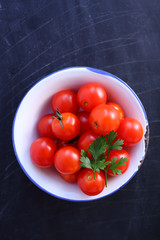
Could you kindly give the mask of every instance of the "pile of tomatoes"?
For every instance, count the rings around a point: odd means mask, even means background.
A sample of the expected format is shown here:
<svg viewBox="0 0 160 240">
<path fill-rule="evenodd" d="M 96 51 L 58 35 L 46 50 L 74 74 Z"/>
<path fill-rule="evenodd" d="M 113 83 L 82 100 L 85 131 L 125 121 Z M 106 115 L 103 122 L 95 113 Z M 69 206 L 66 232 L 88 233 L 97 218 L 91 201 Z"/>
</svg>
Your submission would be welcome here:
<svg viewBox="0 0 160 240">
<path fill-rule="evenodd" d="M 96 179 L 94 179 L 92 170 L 80 167 L 81 150 L 87 150 L 92 142 L 99 136 L 108 134 L 113 130 L 117 133 L 119 138 L 124 140 L 124 146 L 131 146 L 139 142 L 143 136 L 143 129 L 140 122 L 133 118 L 125 118 L 124 113 L 119 104 L 111 102 L 107 102 L 107 93 L 103 86 L 97 83 L 87 83 L 78 90 L 77 94 L 70 90 L 63 90 L 55 94 L 52 99 L 51 104 L 53 112 L 42 117 L 37 124 L 37 129 L 40 137 L 31 144 L 30 151 L 30 155 L 33 162 L 39 167 L 46 168 L 54 166 L 62 178 L 67 182 L 72 183 L 77 182 L 82 191 L 86 194 L 91 195 L 99 194 L 103 189 L 105 185 L 104 173 L 101 171 L 96 173 Z M 125 165 L 120 167 L 122 174 L 127 170 L 129 163 L 129 154 L 124 149 L 120 150 L 111 150 L 109 158 L 117 157 L 117 161 L 122 157 L 127 157 L 128 160 Z M 112 170 L 108 174 L 113 176 Z M 88 152 L 89 159 L 92 156 L 90 156 Z"/>
</svg>

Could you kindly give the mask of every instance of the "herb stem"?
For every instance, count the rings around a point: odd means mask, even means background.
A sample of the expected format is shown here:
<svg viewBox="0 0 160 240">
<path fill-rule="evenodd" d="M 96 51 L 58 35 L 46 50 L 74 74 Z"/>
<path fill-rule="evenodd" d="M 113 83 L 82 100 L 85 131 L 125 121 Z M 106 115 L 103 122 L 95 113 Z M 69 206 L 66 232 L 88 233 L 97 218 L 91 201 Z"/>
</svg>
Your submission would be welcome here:
<svg viewBox="0 0 160 240">
<path fill-rule="evenodd" d="M 107 162 L 109 159 L 110 147 L 108 150 L 107 157 Z"/>
<path fill-rule="evenodd" d="M 105 172 L 105 184 L 107 188 L 107 170 L 108 170 L 106 165 Z M 107 161 L 109 161 L 109 157 L 110 149 L 110 144 L 109 146 L 107 156 L 106 162 Z"/>
<path fill-rule="evenodd" d="M 95 173 L 95 169 L 93 169 L 94 179 L 95 180 L 96 180 Z"/>
<path fill-rule="evenodd" d="M 96 162 L 97 159 L 95 159 L 94 162 L 94 170 L 93 168 L 94 176 L 94 180 L 96 180 L 95 173 L 96 168 L 96 164 L 97 160 Z M 93 160 L 93 155 L 92 158 Z"/>
</svg>

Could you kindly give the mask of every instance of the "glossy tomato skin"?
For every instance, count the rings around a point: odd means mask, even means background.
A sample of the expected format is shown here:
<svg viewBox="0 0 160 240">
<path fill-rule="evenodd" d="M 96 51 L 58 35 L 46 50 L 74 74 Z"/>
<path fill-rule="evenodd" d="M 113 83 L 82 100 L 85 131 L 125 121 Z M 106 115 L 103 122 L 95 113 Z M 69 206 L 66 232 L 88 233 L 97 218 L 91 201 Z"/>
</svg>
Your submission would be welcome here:
<svg viewBox="0 0 160 240">
<path fill-rule="evenodd" d="M 90 114 L 89 119 L 89 123 L 91 128 L 95 133 L 105 135 L 111 131 L 113 130 L 116 132 L 120 124 L 120 117 L 118 111 L 113 107 L 106 104 L 101 104 L 93 109 Z"/>
<path fill-rule="evenodd" d="M 77 94 L 77 98 L 79 106 L 85 111 L 89 112 L 95 107 L 100 104 L 102 104 L 106 103 L 107 99 L 107 95 L 105 90 L 100 84 L 94 83 L 88 83 L 84 85 L 79 89 L 79 90 Z"/>
<path fill-rule="evenodd" d="M 67 141 L 72 139 L 76 137 L 79 134 L 80 130 L 80 123 L 77 117 L 77 116 L 72 113 L 62 113 L 62 120 L 63 128 L 62 128 L 58 119 L 53 119 L 52 124 L 52 130 L 55 136 L 59 139 Z"/>
<path fill-rule="evenodd" d="M 43 116 L 39 121 L 37 126 L 38 132 L 41 137 L 48 137 L 54 139 L 56 139 L 56 137 L 53 132 L 52 129 L 53 114 L 47 114 Z"/>
<path fill-rule="evenodd" d="M 65 146 L 67 147 L 63 147 L 58 150 L 57 151 L 54 158 L 54 164 L 57 171 L 63 174 L 72 174 L 76 172 L 81 168 L 80 163 L 80 154 L 79 150 L 71 146 Z"/>
<path fill-rule="evenodd" d="M 43 137 L 36 139 L 31 145 L 30 150 L 30 154 L 31 158 L 34 163 L 35 164 L 40 167 L 45 168 L 50 167 L 54 165 L 54 156 L 56 149 L 57 148 L 55 143 L 52 139 L 44 137 Z"/>
<path fill-rule="evenodd" d="M 77 96 L 76 95 L 73 91 L 67 90 L 63 90 L 59 92 L 58 92 L 53 96 L 52 101 L 52 108 L 55 113 L 56 113 L 57 108 L 60 112 L 60 113 L 69 112 L 76 114 L 77 113 L 79 108 L 77 100 Z"/>
<path fill-rule="evenodd" d="M 97 194 L 101 193 L 104 188 L 105 184 L 105 178 L 103 173 L 101 170 L 99 173 L 95 172 L 95 177 L 96 177 L 95 181 L 94 178 L 93 171 L 91 169 L 85 169 L 81 170 L 78 176 L 78 180 L 77 181 L 79 186 L 82 191 L 83 192 L 88 195 L 91 196 L 97 195 Z"/>
<path fill-rule="evenodd" d="M 124 146 L 131 146 L 138 143 L 142 138 L 143 136 L 143 129 L 141 123 L 137 120 L 133 118 L 125 118 L 125 119 L 121 121 L 118 131 L 117 130 L 118 138 L 125 140 L 124 141 Z"/>
<path fill-rule="evenodd" d="M 60 173 L 60 175 L 65 181 L 69 183 L 73 183 L 77 182 L 77 178 L 79 173 L 79 171 L 76 172 L 72 174 L 64 174 Z"/>
<path fill-rule="evenodd" d="M 117 161 L 116 162 L 120 160 L 120 158 L 127 158 L 127 161 L 126 161 L 124 166 L 120 166 L 116 168 L 120 169 L 122 174 L 128 169 L 129 164 L 130 160 L 129 155 L 124 149 L 120 150 L 111 150 L 109 154 L 109 160 L 110 162 L 112 158 L 116 157 L 117 159 Z M 119 174 L 112 174 L 114 173 L 110 170 L 108 170 L 107 173 L 108 175 L 112 176 L 116 176 Z M 109 168 L 109 165 L 108 166 Z"/>
<path fill-rule="evenodd" d="M 124 119 L 124 112 L 121 107 L 121 106 L 114 102 L 109 102 L 106 104 L 112 106 L 119 112 L 120 118 L 120 119 Z"/>
<path fill-rule="evenodd" d="M 82 134 L 88 130 L 90 129 L 89 120 L 89 113 L 84 111 L 80 112 L 77 114 L 77 116 L 80 122 L 80 134 Z"/>
</svg>

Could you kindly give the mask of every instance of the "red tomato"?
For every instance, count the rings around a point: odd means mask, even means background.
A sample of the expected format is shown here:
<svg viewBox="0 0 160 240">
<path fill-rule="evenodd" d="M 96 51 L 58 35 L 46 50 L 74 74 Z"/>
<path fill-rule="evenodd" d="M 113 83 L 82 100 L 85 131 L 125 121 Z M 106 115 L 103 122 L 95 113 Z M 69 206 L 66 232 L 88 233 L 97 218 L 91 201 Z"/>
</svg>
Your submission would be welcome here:
<svg viewBox="0 0 160 240">
<path fill-rule="evenodd" d="M 58 149 L 63 147 L 66 146 L 70 146 L 77 147 L 77 141 L 72 142 L 72 140 L 68 141 L 66 141 L 58 139 L 57 144 Z"/>
<path fill-rule="evenodd" d="M 80 139 L 78 141 L 78 148 L 81 152 L 82 148 L 84 151 L 87 151 L 89 147 L 89 145 L 99 136 L 93 132 L 94 131 L 89 130 L 87 131 L 81 135 Z M 90 158 L 91 157 L 91 153 L 88 153 L 88 157 Z"/>
<path fill-rule="evenodd" d="M 72 113 L 63 113 L 61 114 L 62 120 L 59 121 L 58 119 L 54 118 L 52 122 L 52 130 L 56 137 L 62 140 L 63 140 L 67 141 L 72 139 L 76 137 L 79 133 L 80 129 L 80 123 L 77 117 L 77 116 Z M 63 129 L 61 125 L 60 126 L 60 121 L 62 121 L 63 127 Z"/>
<path fill-rule="evenodd" d="M 65 181 L 69 183 L 73 183 L 77 182 L 77 178 L 79 173 L 79 171 L 76 172 L 72 174 L 64 174 L 60 173 L 60 175 Z"/>
<path fill-rule="evenodd" d="M 107 105 L 113 106 L 119 113 L 120 117 L 120 119 L 124 119 L 124 113 L 121 107 L 121 106 L 116 103 L 112 102 L 108 102 Z"/>
<path fill-rule="evenodd" d="M 56 148 L 56 145 L 54 141 L 49 138 L 43 137 L 37 139 L 31 144 L 30 151 L 30 155 L 32 160 L 37 166 L 45 168 L 50 167 L 54 165 L 54 156 Z"/>
<path fill-rule="evenodd" d="M 127 161 L 126 161 L 124 166 L 120 166 L 116 168 L 119 169 L 120 169 L 122 174 L 127 170 L 129 165 L 129 154 L 123 149 L 121 150 L 111 150 L 109 154 L 109 161 L 111 161 L 111 157 L 112 158 L 116 157 L 117 159 L 116 163 L 117 162 L 121 159 L 119 158 L 123 158 L 121 157 L 126 158 L 128 159 Z M 112 174 L 114 173 L 110 170 L 108 170 L 107 173 L 108 174 L 112 176 L 116 176 L 119 174 Z M 109 165 L 108 166 L 109 168 Z"/>
<path fill-rule="evenodd" d="M 84 85 L 79 89 L 79 90 L 77 94 L 77 98 L 79 106 L 84 110 L 88 112 L 89 112 L 95 107 L 100 104 L 105 104 L 107 100 L 107 95 L 105 90 L 100 84 L 94 83 L 88 83 Z"/>
<path fill-rule="evenodd" d="M 37 128 L 38 128 L 38 133 L 39 133 L 41 137 L 48 137 L 54 139 L 56 139 L 56 137 L 53 132 L 52 129 L 53 114 L 48 114 L 44 116 L 39 120 Z"/>
<path fill-rule="evenodd" d="M 58 172 L 65 174 L 72 174 L 76 172 L 81 168 L 80 163 L 80 154 L 79 150 L 71 146 L 67 146 L 59 149 L 56 153 L 54 158 L 54 162 L 55 168 L 56 168 Z"/>
<path fill-rule="evenodd" d="M 127 146 L 131 146 L 137 143 L 142 139 L 143 135 L 143 129 L 141 123 L 137 120 L 133 118 L 125 118 L 125 119 L 121 121 L 118 131 L 117 130 L 118 138 L 125 140 L 124 141 L 124 145 Z"/>
<path fill-rule="evenodd" d="M 94 108 L 91 112 L 89 117 L 89 121 L 91 128 L 95 133 L 105 135 L 111 131 L 113 131 L 111 130 L 117 131 L 118 128 L 120 123 L 120 117 L 118 111 L 113 107 L 106 104 L 102 104 Z"/>
<path fill-rule="evenodd" d="M 77 113 L 79 108 L 77 100 L 77 96 L 76 95 L 73 91 L 67 90 L 63 90 L 59 92 L 58 92 L 53 96 L 52 101 L 52 108 L 55 113 L 56 113 L 57 108 L 61 113 L 67 112 L 70 112 L 75 114 Z"/>
<path fill-rule="evenodd" d="M 90 129 L 89 122 L 89 113 L 84 111 L 80 112 L 77 114 L 77 116 L 80 122 L 80 134 L 81 134 Z"/>
<path fill-rule="evenodd" d="M 105 178 L 103 173 L 101 170 L 99 173 L 95 172 L 95 175 L 96 179 L 94 179 L 93 171 L 90 169 L 85 169 L 81 170 L 78 176 L 78 184 L 81 190 L 86 194 L 91 196 L 99 194 L 104 189 L 105 183 Z"/>
</svg>

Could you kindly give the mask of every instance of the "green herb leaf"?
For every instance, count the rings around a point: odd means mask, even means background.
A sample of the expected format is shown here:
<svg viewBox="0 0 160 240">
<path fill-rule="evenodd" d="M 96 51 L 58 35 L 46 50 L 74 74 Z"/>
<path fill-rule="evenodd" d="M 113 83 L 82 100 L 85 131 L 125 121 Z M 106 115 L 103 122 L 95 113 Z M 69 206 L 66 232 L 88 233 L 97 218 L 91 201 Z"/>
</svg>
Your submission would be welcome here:
<svg viewBox="0 0 160 240">
<path fill-rule="evenodd" d="M 108 143 L 106 147 L 107 147 L 108 151 L 113 150 L 120 150 L 122 149 L 121 144 L 122 146 L 124 141 L 119 139 L 117 140 L 113 143 L 113 142 L 117 136 L 117 134 L 114 130 L 110 132 L 111 133 L 106 135 L 107 141 Z"/>
<path fill-rule="evenodd" d="M 111 162 L 110 161 L 106 161 L 105 164 L 106 166 L 110 164 Z"/>
<path fill-rule="evenodd" d="M 81 156 L 86 157 L 87 157 L 88 153 L 88 151 L 81 150 Z"/>
<path fill-rule="evenodd" d="M 127 163 L 125 163 L 127 160 L 127 158 L 122 158 L 124 157 L 120 158 L 121 159 L 116 162 L 118 163 L 115 163 L 115 167 L 123 166 Z"/>
<path fill-rule="evenodd" d="M 84 168 L 87 168 L 92 169 L 92 167 L 90 159 L 87 157 L 81 157 L 80 160 L 81 161 L 80 166 Z"/>
<path fill-rule="evenodd" d="M 98 168 L 102 170 L 106 167 L 105 160 L 106 159 L 99 161 L 97 161 L 96 166 Z"/>
<path fill-rule="evenodd" d="M 121 150 L 122 148 L 121 144 L 122 146 L 124 142 L 125 141 L 118 139 L 117 141 L 112 144 L 110 149 L 113 150 Z"/>
<path fill-rule="evenodd" d="M 124 157 L 120 158 L 117 162 L 117 158 L 116 157 L 111 159 L 111 163 L 108 169 L 106 170 L 110 170 L 114 173 L 112 174 L 116 174 L 116 172 L 119 176 L 121 174 L 121 170 L 119 169 L 117 169 L 117 167 L 124 166 L 126 161 L 127 161 L 127 158 L 122 158 Z"/>
<path fill-rule="evenodd" d="M 103 154 L 105 154 L 106 150 L 106 140 L 105 136 L 102 135 L 99 137 L 91 144 L 90 145 L 88 150 L 92 155 L 95 160 L 95 161 Z"/>
<path fill-rule="evenodd" d="M 116 169 L 112 169 L 113 174 L 114 174 L 118 173 L 116 174 L 121 175 L 122 174 L 120 169 L 114 168 Z"/>
<path fill-rule="evenodd" d="M 117 160 L 117 158 L 115 157 L 111 159 L 111 165 L 115 164 Z"/>
<path fill-rule="evenodd" d="M 87 168 L 92 169 L 92 165 L 91 161 L 87 156 L 88 152 L 83 150 L 81 150 L 81 156 L 80 160 L 81 162 L 80 166 L 84 168 Z"/>
<path fill-rule="evenodd" d="M 109 133 L 111 134 L 106 134 L 106 137 L 108 141 L 108 144 L 111 145 L 114 140 L 117 136 L 117 134 L 114 130 Z"/>
</svg>

